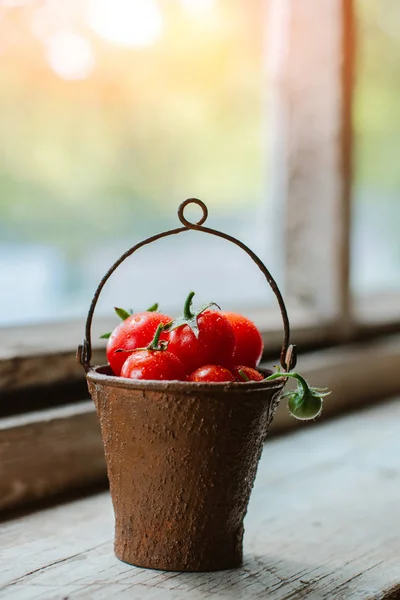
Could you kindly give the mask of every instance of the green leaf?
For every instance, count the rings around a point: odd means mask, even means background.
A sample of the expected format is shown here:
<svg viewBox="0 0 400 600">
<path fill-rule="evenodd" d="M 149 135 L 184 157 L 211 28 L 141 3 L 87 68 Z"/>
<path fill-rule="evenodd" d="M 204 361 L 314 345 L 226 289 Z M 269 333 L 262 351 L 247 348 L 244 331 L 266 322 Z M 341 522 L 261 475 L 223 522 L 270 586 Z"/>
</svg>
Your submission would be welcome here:
<svg viewBox="0 0 400 600">
<path fill-rule="evenodd" d="M 100 336 L 100 339 L 109 339 L 112 333 L 110 332 L 108 333 L 106 333 Z"/>
<path fill-rule="evenodd" d="M 172 331 L 187 324 L 191 329 L 196 337 L 197 339 L 199 335 L 199 330 L 197 322 L 197 318 L 198 317 L 194 316 L 190 319 L 183 317 L 178 317 L 169 323 L 164 326 L 164 331 Z"/>
<path fill-rule="evenodd" d="M 145 310 L 148 312 L 157 312 L 159 307 L 159 305 L 160 304 L 156 303 L 154 304 Z"/>
<path fill-rule="evenodd" d="M 131 316 L 132 312 L 131 314 L 122 308 L 114 307 L 114 309 L 117 315 L 120 319 L 124 321 Z"/>
</svg>

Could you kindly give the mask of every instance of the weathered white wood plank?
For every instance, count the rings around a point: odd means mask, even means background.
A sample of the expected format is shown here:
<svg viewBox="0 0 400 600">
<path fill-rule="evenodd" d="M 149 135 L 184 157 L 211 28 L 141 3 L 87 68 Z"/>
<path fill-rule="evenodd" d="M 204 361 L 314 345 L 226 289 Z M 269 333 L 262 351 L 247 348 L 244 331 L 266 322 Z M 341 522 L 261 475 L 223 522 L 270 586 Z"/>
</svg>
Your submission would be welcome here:
<svg viewBox="0 0 400 600">
<path fill-rule="evenodd" d="M 346 318 L 350 308 L 349 263 L 351 128 L 349 124 L 351 112 L 351 83 L 347 77 L 352 57 L 350 51 L 351 3 L 339 0 L 272 0 L 272 43 L 269 49 L 271 66 L 273 161 L 271 168 L 273 202 L 280 207 L 285 199 L 285 208 L 280 210 L 282 216 L 281 235 L 276 234 L 284 259 L 288 296 L 326 318 L 337 318 L 337 334 L 346 332 Z"/>
<path fill-rule="evenodd" d="M 106 472 L 100 430 L 92 402 L 86 402 L 36 412 L 0 420 L 0 511 L 28 502 L 89 485 L 106 479 Z"/>
<path fill-rule="evenodd" d="M 146 599 L 264 598 L 283 600 L 302 598 L 313 599 L 395 599 L 388 594 L 400 585 L 400 440 L 400 399 L 268 442 L 261 461 L 246 521 L 245 562 L 241 569 L 209 574 L 183 574 L 158 572 L 128 566 L 114 559 L 112 548 L 112 511 L 108 494 L 103 494 L 48 509 L 4 523 L 0 530 L 1 562 L 0 597 L 9 599 L 46 600 L 66 598 L 70 600 L 108 599 L 113 596 L 124 599 Z"/>
<path fill-rule="evenodd" d="M 17 354 L 8 358 L 0 359 L 0 392 L 10 392 L 31 387 L 78 381 L 83 379 L 83 371 L 81 366 L 76 362 L 76 349 L 65 352 L 49 351 L 47 352 L 42 350 L 40 353 L 24 356 Z M 93 364 L 101 364 L 105 362 L 105 350 L 95 349 L 93 353 Z"/>
</svg>

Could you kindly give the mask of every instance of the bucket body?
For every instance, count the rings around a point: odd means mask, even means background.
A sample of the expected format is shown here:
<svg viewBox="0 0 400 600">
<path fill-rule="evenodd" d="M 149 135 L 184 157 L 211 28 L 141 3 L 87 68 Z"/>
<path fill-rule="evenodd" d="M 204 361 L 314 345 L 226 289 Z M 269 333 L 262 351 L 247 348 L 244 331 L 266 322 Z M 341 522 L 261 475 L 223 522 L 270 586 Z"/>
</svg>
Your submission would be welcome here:
<svg viewBox="0 0 400 600">
<path fill-rule="evenodd" d="M 210 571 L 238 567 L 242 561 L 243 522 L 254 481 L 264 439 L 278 403 L 285 379 L 265 382 L 203 384 L 205 383 L 135 381 L 111 376 L 106 367 L 89 370 L 87 377 L 90 392 L 95 403 L 101 427 L 111 493 L 115 516 L 115 554 L 120 560 L 136 566 L 173 571 Z"/>
</svg>

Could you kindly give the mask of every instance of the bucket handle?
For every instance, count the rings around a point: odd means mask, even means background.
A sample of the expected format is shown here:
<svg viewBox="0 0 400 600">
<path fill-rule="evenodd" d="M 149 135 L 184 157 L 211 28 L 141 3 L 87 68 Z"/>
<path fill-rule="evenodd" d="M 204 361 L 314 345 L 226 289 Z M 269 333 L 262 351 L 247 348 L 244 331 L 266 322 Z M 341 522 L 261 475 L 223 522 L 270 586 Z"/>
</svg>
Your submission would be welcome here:
<svg viewBox="0 0 400 600">
<path fill-rule="evenodd" d="M 261 260 L 251 249 L 238 239 L 223 232 L 203 226 L 208 216 L 208 209 L 204 202 L 195 198 L 190 198 L 181 203 L 178 209 L 178 216 L 183 226 L 178 228 L 163 232 L 150 237 L 135 245 L 123 254 L 110 268 L 101 280 L 94 295 L 88 312 L 85 329 L 85 337 L 77 352 L 77 358 L 87 373 L 92 367 L 90 363 L 92 356 L 92 350 L 91 331 L 94 312 L 101 293 L 105 284 L 118 267 L 130 256 L 142 247 L 165 237 L 191 230 L 201 231 L 224 239 L 234 244 L 246 252 L 262 272 L 275 295 L 278 302 L 283 322 L 284 336 L 280 356 L 280 362 L 283 369 L 287 372 L 294 368 L 296 364 L 296 346 L 290 344 L 290 326 L 286 307 L 282 295 L 276 282 L 267 268 Z M 190 204 L 198 205 L 202 211 L 202 217 L 195 223 L 190 222 L 184 215 L 185 208 Z"/>
</svg>

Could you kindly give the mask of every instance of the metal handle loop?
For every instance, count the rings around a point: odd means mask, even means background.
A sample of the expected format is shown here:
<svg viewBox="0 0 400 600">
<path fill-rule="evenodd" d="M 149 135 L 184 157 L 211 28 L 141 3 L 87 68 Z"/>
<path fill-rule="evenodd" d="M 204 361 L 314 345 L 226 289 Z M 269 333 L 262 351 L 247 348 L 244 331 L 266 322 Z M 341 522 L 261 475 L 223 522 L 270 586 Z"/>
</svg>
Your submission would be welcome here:
<svg viewBox="0 0 400 600">
<path fill-rule="evenodd" d="M 191 198 L 186 200 L 179 206 L 178 211 L 178 216 L 182 224 L 189 229 L 202 226 L 206 220 L 208 216 L 208 209 L 204 202 L 195 198 Z M 189 204 L 193 204 L 197 205 L 201 208 L 203 213 L 201 219 L 197 223 L 193 223 L 187 220 L 184 215 L 184 210 Z"/>
<path fill-rule="evenodd" d="M 92 368 L 90 363 L 92 355 L 91 330 L 94 312 L 99 298 L 105 284 L 118 267 L 129 257 L 142 247 L 160 239 L 191 230 L 195 230 L 210 234 L 226 240 L 234 244 L 246 252 L 262 272 L 275 295 L 278 302 L 282 318 L 284 330 L 284 337 L 280 357 L 281 365 L 285 371 L 290 371 L 296 365 L 296 346 L 290 344 L 290 326 L 286 307 L 281 293 L 277 284 L 267 268 L 257 255 L 241 241 L 223 232 L 203 226 L 208 216 L 208 209 L 204 202 L 195 198 L 190 198 L 181 203 L 178 209 L 178 216 L 183 226 L 175 229 L 160 233 L 150 237 L 135 245 L 123 254 L 109 269 L 100 282 L 92 300 L 88 313 L 85 330 L 85 338 L 82 344 L 78 347 L 77 358 L 86 371 Z M 192 223 L 185 218 L 184 211 L 189 204 L 195 204 L 202 209 L 202 216 L 197 223 Z"/>
</svg>

